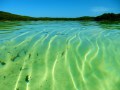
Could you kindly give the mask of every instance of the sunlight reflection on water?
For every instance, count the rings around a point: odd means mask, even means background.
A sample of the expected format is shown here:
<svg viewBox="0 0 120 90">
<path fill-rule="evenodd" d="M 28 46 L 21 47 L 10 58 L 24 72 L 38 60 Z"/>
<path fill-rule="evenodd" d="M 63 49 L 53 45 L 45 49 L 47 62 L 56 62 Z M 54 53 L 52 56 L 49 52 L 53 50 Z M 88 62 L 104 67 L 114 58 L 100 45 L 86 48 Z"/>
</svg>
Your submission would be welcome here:
<svg viewBox="0 0 120 90">
<path fill-rule="evenodd" d="M 119 90 L 120 86 L 119 87 L 120 81 L 120 59 L 119 61 L 120 51 L 120 23 L 112 23 L 84 22 L 68 21 L 70 22 L 64 21 L 35 21 L 37 22 L 32 21 L 28 21 L 24 22 L 20 21 L 12 22 L 0 22 L 0 90 L 28 90 Z"/>
</svg>

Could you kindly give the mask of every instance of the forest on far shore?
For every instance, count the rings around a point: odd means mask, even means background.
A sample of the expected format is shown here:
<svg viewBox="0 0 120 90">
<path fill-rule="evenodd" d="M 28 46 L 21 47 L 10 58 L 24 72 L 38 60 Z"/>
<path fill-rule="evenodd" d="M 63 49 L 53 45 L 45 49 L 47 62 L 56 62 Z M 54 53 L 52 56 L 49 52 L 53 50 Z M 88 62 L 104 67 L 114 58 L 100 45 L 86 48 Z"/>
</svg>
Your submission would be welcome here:
<svg viewBox="0 0 120 90">
<path fill-rule="evenodd" d="M 101 15 L 95 17 L 87 16 L 80 17 L 74 18 L 61 18 L 63 17 L 58 18 L 44 17 L 35 17 L 25 16 L 13 14 L 8 12 L 0 11 L 0 21 L 40 21 L 38 20 L 47 21 L 120 21 L 120 12 L 119 14 L 109 13 L 105 13 Z"/>
</svg>

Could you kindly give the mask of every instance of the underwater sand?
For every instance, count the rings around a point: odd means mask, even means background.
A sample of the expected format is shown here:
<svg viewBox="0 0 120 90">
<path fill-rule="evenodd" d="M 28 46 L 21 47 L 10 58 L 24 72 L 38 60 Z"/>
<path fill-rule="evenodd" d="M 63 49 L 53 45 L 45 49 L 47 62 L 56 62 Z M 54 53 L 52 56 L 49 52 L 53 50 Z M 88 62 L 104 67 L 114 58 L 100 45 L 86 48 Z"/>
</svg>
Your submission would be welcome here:
<svg viewBox="0 0 120 90">
<path fill-rule="evenodd" d="M 91 22 L 61 21 L 28 21 L 24 22 L 20 21 L 12 22 L 0 22 L 0 90 L 120 90 L 120 23 L 113 23 L 109 24 L 103 23 Z"/>
</svg>

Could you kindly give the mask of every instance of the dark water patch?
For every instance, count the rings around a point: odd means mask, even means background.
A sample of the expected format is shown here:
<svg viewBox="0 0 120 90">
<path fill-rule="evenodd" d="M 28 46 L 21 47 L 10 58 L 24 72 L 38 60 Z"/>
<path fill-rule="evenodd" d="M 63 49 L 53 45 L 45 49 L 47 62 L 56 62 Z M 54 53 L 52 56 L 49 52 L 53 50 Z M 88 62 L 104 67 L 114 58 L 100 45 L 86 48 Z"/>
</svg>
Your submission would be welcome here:
<svg viewBox="0 0 120 90">
<path fill-rule="evenodd" d="M 31 52 L 28 57 L 29 57 L 30 60 L 31 57 Z"/>
<path fill-rule="evenodd" d="M 6 66 L 6 63 L 2 61 L 0 61 L 0 64 L 4 66 L 5 64 Z"/>
<path fill-rule="evenodd" d="M 63 51 L 61 55 L 63 57 L 65 53 L 65 51 Z"/>
<path fill-rule="evenodd" d="M 38 52 L 37 55 L 38 56 L 39 56 Z"/>
<path fill-rule="evenodd" d="M 18 53 L 17 55 L 12 57 L 11 60 L 12 61 L 14 62 L 19 56 L 20 58 L 20 55 Z"/>
<path fill-rule="evenodd" d="M 3 76 L 4 79 L 6 79 L 6 76 Z"/>
<path fill-rule="evenodd" d="M 26 83 L 29 83 L 31 77 L 30 77 L 28 74 L 25 78 Z"/>
<path fill-rule="evenodd" d="M 21 90 L 18 88 L 16 88 L 16 90 Z"/>
</svg>

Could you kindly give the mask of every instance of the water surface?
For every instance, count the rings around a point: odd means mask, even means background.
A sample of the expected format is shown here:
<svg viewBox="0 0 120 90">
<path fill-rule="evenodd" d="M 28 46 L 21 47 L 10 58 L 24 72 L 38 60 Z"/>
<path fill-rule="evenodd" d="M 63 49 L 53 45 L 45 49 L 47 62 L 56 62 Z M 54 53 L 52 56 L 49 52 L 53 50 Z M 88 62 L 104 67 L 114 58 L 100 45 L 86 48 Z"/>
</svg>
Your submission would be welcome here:
<svg viewBox="0 0 120 90">
<path fill-rule="evenodd" d="M 28 21 L 24 22 L 20 21 L 16 21 L 12 22 L 0 22 L 0 90 L 119 90 L 120 88 L 120 23 L 108 23 L 110 24 L 103 23 L 91 22 L 61 21 Z"/>
</svg>

